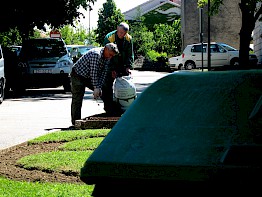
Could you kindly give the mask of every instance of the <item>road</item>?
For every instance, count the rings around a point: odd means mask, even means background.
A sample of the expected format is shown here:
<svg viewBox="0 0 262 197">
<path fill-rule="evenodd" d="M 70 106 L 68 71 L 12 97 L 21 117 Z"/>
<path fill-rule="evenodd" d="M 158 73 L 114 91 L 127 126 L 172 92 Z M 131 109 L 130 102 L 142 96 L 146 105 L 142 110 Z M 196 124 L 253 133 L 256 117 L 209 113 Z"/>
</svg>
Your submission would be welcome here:
<svg viewBox="0 0 262 197">
<path fill-rule="evenodd" d="M 59 87 L 60 88 L 38 89 L 28 89 L 24 95 L 18 98 L 6 98 L 0 106 L 0 150 L 5 149 L 20 144 L 29 140 L 45 134 L 59 130 L 68 128 L 71 124 L 70 108 L 71 104 L 71 93 L 64 93 L 63 88 Z M 133 70 L 132 73 L 133 81 L 136 86 L 138 96 L 151 84 L 169 73 L 165 73 L 146 71 L 139 71 Z M 92 91 L 86 88 L 82 109 L 82 118 L 94 115 L 95 114 L 104 113 L 103 106 L 103 102 L 94 100 L 92 95 Z"/>
</svg>

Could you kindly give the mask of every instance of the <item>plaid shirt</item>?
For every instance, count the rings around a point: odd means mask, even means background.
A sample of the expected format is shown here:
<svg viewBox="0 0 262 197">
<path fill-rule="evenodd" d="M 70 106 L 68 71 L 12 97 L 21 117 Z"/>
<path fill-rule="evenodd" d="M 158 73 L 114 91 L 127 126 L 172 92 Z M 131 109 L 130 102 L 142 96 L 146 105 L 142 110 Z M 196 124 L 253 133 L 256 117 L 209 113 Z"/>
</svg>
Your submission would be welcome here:
<svg viewBox="0 0 262 197">
<path fill-rule="evenodd" d="M 100 48 L 95 48 L 91 49 L 78 60 L 73 66 L 74 69 L 76 73 L 77 74 L 86 78 L 90 78 L 93 86 L 95 88 L 102 88 L 102 86 L 105 80 L 106 74 L 108 70 L 108 65 L 110 61 L 106 59 L 103 58 L 104 47 L 98 47 Z"/>
</svg>

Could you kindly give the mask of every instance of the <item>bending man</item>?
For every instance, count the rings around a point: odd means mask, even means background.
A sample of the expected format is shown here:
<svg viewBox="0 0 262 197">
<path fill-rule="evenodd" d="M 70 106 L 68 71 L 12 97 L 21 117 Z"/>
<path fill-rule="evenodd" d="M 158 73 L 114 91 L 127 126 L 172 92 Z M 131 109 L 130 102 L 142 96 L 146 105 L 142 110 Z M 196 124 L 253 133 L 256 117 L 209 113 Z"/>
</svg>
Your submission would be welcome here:
<svg viewBox="0 0 262 197">
<path fill-rule="evenodd" d="M 73 125 L 75 125 L 75 121 L 81 119 L 81 111 L 83 99 L 86 86 L 93 91 L 94 99 L 98 99 L 102 94 L 102 86 L 105 80 L 106 75 L 108 71 L 108 66 L 111 58 L 119 53 L 117 45 L 112 43 L 107 43 L 104 47 L 100 47 L 91 49 L 85 54 L 73 65 L 71 75 L 71 89 L 72 93 L 71 112 L 71 121 Z"/>
</svg>

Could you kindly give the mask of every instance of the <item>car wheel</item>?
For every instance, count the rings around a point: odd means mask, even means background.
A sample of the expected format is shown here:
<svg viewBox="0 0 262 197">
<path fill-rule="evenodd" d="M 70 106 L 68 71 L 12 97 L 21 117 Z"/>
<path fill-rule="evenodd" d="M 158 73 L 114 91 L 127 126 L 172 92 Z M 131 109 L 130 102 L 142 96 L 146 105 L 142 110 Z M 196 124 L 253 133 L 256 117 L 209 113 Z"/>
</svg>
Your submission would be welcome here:
<svg viewBox="0 0 262 197">
<path fill-rule="evenodd" d="M 239 59 L 238 58 L 234 58 L 233 60 L 232 58 L 230 65 L 233 67 L 239 66 Z"/>
<path fill-rule="evenodd" d="M 4 84 L 3 80 L 0 80 L 0 104 L 3 102 L 4 98 Z"/>
<path fill-rule="evenodd" d="M 188 62 L 186 62 L 185 67 L 184 65 L 185 70 L 190 70 L 195 68 L 195 66 L 194 62 L 190 61 Z"/>
</svg>

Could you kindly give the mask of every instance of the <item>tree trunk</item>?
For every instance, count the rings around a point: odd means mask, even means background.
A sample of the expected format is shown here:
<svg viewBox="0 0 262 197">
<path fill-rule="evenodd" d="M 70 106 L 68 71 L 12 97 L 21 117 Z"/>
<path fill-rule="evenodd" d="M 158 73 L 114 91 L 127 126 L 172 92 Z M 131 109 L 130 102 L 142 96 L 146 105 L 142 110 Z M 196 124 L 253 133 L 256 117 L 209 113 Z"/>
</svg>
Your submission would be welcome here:
<svg viewBox="0 0 262 197">
<path fill-rule="evenodd" d="M 240 47 L 239 56 L 240 62 L 239 60 L 240 66 L 239 64 L 239 69 L 249 69 L 249 47 L 251 39 L 252 31 L 254 30 L 255 24 L 255 18 L 254 13 L 256 6 L 256 2 L 245 0 L 241 0 L 241 3 L 239 4 L 242 14 L 242 24 L 240 32 Z M 255 9 L 250 9 L 253 8 Z"/>
</svg>

